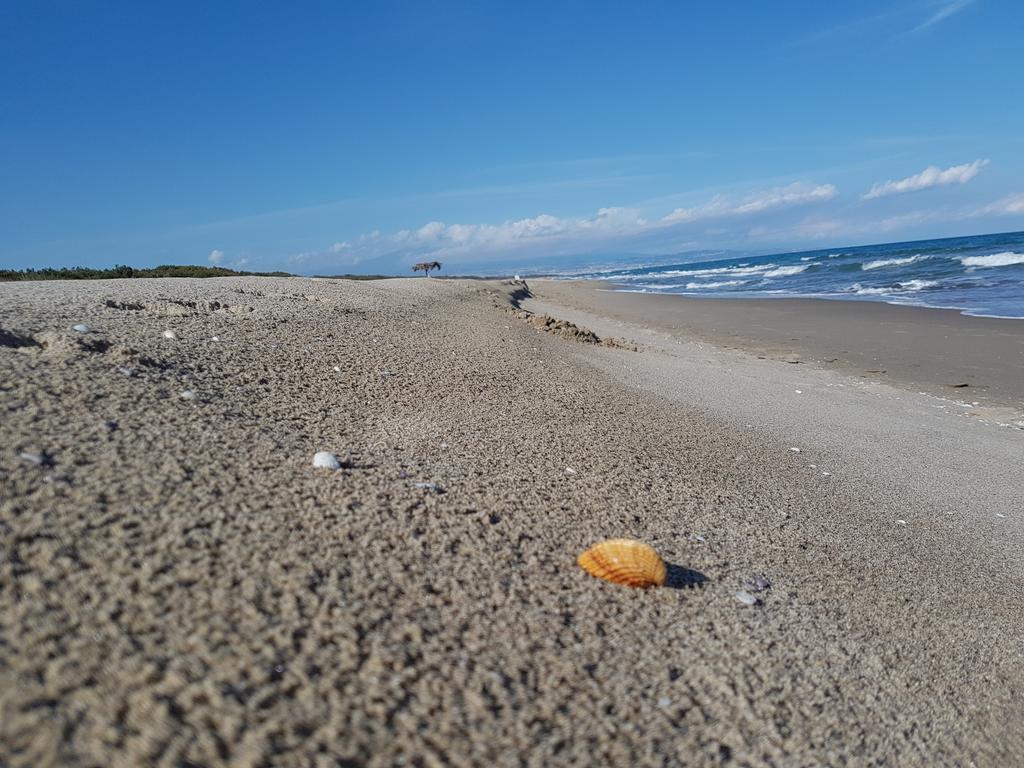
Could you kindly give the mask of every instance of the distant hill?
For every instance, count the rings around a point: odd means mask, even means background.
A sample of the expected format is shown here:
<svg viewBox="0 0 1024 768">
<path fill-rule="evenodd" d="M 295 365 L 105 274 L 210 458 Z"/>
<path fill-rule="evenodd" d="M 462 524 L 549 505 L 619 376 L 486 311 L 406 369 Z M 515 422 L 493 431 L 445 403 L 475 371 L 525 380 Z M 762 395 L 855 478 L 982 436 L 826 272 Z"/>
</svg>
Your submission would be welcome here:
<svg viewBox="0 0 1024 768">
<path fill-rule="evenodd" d="M 190 265 L 163 265 L 146 269 L 138 269 L 122 265 L 117 265 L 109 269 L 94 269 L 82 267 L 11 270 L 0 270 L 0 281 L 53 280 L 77 280 L 135 278 L 189 277 L 198 278 L 236 276 L 293 276 L 286 272 L 254 272 L 238 271 L 222 267 L 214 267 Z"/>
</svg>

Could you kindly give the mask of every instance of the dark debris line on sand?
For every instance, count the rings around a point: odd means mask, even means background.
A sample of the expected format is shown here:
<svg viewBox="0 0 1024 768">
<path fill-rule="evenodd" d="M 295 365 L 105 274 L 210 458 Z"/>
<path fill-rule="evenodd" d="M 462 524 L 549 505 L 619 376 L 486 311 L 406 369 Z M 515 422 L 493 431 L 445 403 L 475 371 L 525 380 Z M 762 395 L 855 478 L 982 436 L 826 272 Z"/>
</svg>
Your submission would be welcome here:
<svg viewBox="0 0 1024 768">
<path fill-rule="evenodd" d="M 863 515 L 864 505 L 787 472 L 782 447 L 616 384 L 586 363 L 586 347 L 512 323 L 472 283 L 405 280 L 354 283 L 243 279 L 0 286 L 1 338 L 36 341 L 0 345 L 0 484 L 0 763 L 11 766 L 602 765 L 1011 765 L 1021 754 L 1019 722 L 1022 672 L 987 641 L 1004 619 L 979 598 L 966 606 L 979 621 L 968 625 L 956 610 L 921 610 L 887 564 L 864 564 L 854 536 L 833 524 L 836 510 Z M 592 579 L 574 565 L 575 555 L 597 539 L 633 535 L 706 580 L 683 589 L 630 590 Z M 737 604 L 734 591 L 763 569 L 772 579 L 759 610 Z M 325 449 L 347 459 L 337 472 L 312 468 L 310 456 Z M 95 333 L 73 335 L 75 323 L 87 323 Z"/>
</svg>

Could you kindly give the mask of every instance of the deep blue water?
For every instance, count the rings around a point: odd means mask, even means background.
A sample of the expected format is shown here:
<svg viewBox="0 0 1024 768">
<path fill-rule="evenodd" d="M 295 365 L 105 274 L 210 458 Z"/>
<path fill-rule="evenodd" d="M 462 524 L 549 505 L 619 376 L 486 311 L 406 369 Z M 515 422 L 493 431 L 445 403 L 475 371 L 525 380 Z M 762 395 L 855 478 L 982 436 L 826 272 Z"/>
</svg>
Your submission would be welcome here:
<svg viewBox="0 0 1024 768">
<path fill-rule="evenodd" d="M 617 270 L 606 270 L 573 276 L 608 280 L 629 291 L 743 298 L 796 297 L 875 301 L 957 309 L 970 315 L 1024 318 L 1024 232 L 975 236 L 812 251 Z"/>
</svg>

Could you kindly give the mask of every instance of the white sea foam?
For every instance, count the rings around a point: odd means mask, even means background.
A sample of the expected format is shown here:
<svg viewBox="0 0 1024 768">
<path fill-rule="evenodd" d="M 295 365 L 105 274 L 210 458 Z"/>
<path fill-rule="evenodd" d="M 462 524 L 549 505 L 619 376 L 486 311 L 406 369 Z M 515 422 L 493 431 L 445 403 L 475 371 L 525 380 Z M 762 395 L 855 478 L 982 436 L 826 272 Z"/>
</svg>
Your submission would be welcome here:
<svg viewBox="0 0 1024 768">
<path fill-rule="evenodd" d="M 757 275 L 776 267 L 775 263 L 766 265 L 742 267 L 736 266 L 687 270 L 670 270 L 634 275 L 608 276 L 603 279 L 615 281 L 649 280 L 653 278 L 684 277 L 738 276 Z"/>
<path fill-rule="evenodd" d="M 937 281 L 915 279 L 904 282 L 898 283 L 891 286 L 879 287 L 864 287 L 859 283 L 855 283 L 849 290 L 858 295 L 889 295 L 893 294 L 915 292 L 934 287 L 938 285 Z"/>
<path fill-rule="evenodd" d="M 723 281 L 703 283 L 689 282 L 685 286 L 688 290 L 709 289 L 731 286 L 741 285 L 747 282 L 743 280 L 726 280 L 728 281 Z"/>
<path fill-rule="evenodd" d="M 863 287 L 858 283 L 854 283 L 849 290 L 858 295 L 884 295 L 889 294 L 894 290 L 890 287 Z"/>
<path fill-rule="evenodd" d="M 967 267 L 995 267 L 1008 266 L 1018 264 L 1024 264 L 1024 254 L 1007 251 L 985 256 L 979 256 L 965 257 L 960 259 L 961 263 Z"/>
<path fill-rule="evenodd" d="M 932 257 L 928 255 L 918 254 L 913 256 L 907 257 L 875 260 L 862 264 L 861 269 L 866 271 L 891 266 L 909 265 Z"/>
<path fill-rule="evenodd" d="M 917 279 L 899 283 L 900 290 L 905 291 L 919 291 L 934 287 L 938 285 L 937 281 Z"/>
<path fill-rule="evenodd" d="M 788 266 L 780 267 L 764 272 L 762 276 L 766 278 L 792 276 L 803 272 L 810 267 L 809 263 L 802 265 Z"/>
</svg>

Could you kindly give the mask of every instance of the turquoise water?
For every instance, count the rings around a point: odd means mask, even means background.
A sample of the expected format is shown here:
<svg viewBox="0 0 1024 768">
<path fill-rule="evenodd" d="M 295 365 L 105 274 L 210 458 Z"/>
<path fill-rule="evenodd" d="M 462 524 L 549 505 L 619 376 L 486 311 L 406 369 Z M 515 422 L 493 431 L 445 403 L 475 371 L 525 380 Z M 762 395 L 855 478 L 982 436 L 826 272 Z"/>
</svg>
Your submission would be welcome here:
<svg viewBox="0 0 1024 768">
<path fill-rule="evenodd" d="M 611 281 L 627 291 L 741 298 L 800 297 L 871 301 L 957 309 L 968 315 L 1024 318 L 1024 232 L 829 249 L 618 270 L 610 269 L 573 276 Z"/>
</svg>

